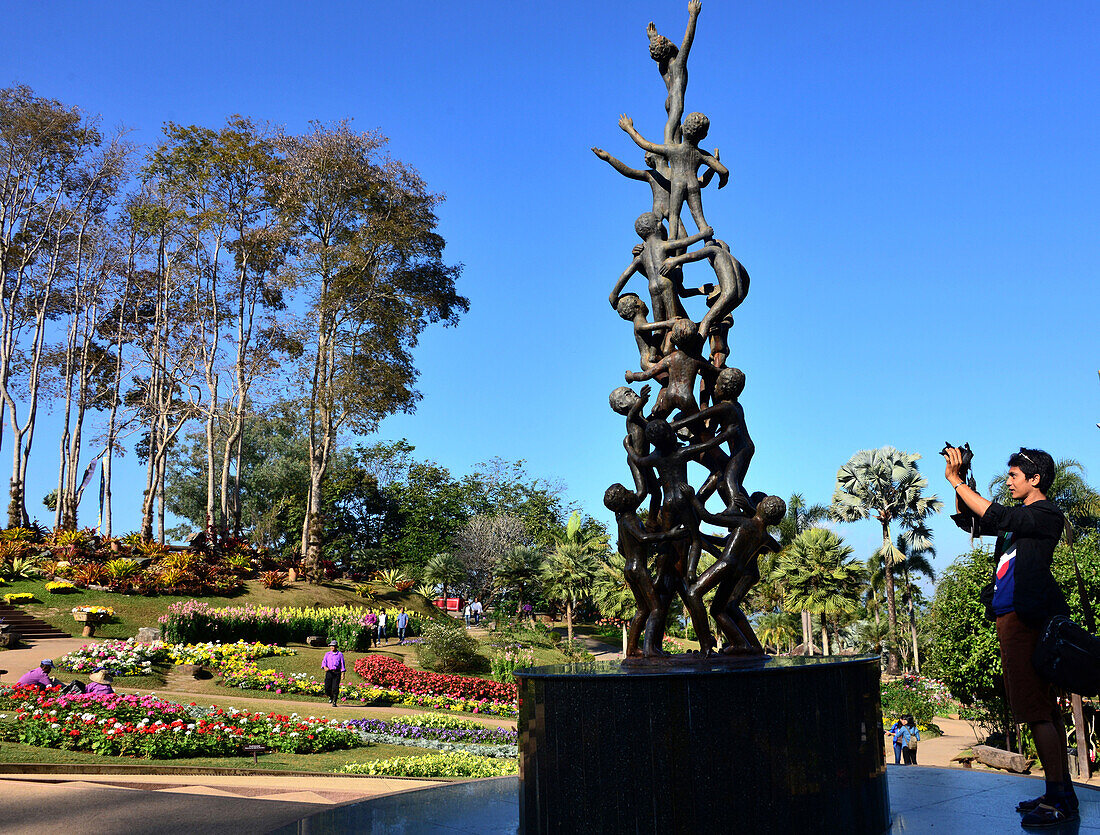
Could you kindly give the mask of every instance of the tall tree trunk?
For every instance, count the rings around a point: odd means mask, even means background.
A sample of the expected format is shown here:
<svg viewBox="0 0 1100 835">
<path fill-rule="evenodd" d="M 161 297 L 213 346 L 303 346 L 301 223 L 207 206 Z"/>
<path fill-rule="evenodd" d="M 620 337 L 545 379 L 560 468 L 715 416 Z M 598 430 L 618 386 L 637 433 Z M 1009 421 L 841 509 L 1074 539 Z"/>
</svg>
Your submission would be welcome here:
<svg viewBox="0 0 1100 835">
<path fill-rule="evenodd" d="M 916 675 L 920 675 L 920 661 L 917 628 L 915 616 L 915 610 L 913 598 L 912 586 L 908 568 L 904 568 L 904 581 L 906 585 L 908 611 L 908 615 L 911 634 L 912 646 L 913 670 Z"/>
<path fill-rule="evenodd" d="M 802 641 L 803 645 L 803 655 L 812 656 L 814 653 L 814 646 L 812 617 L 811 613 L 807 611 L 801 612 L 802 631 L 803 637 Z"/>
<path fill-rule="evenodd" d="M 884 576 L 885 581 L 888 615 L 887 668 L 887 674 L 896 675 L 900 674 L 900 669 L 897 651 L 898 639 L 896 600 L 893 573 L 893 560 L 891 556 L 891 542 L 888 522 L 882 522 L 883 540 Z"/>
<path fill-rule="evenodd" d="M 821 629 L 823 653 L 824 656 L 830 656 L 830 644 L 828 636 L 826 618 L 823 613 L 821 616 Z"/>
<path fill-rule="evenodd" d="M 570 650 L 570 653 L 572 650 L 573 634 L 572 601 L 567 598 L 566 603 L 567 631 L 567 638 Z"/>
</svg>

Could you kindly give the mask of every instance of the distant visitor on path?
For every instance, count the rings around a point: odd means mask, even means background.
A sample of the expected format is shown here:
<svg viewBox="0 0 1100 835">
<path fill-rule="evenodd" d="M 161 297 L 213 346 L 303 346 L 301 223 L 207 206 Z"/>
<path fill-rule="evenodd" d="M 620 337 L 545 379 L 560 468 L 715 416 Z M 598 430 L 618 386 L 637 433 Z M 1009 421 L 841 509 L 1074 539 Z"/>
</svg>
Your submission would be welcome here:
<svg viewBox="0 0 1100 835">
<path fill-rule="evenodd" d="M 378 615 L 378 631 L 377 629 L 378 639 L 377 641 L 380 645 L 384 639 L 387 644 L 388 642 L 388 638 L 386 629 L 387 623 L 387 616 L 385 611 L 381 610 Z"/>
<path fill-rule="evenodd" d="M 909 764 L 904 759 L 904 753 L 909 741 L 910 735 L 909 727 L 907 726 L 905 717 L 901 717 L 895 721 L 893 725 L 887 733 L 891 735 L 895 760 L 895 765 Z"/>
<path fill-rule="evenodd" d="M 903 763 L 906 765 L 917 765 L 916 757 L 918 744 L 920 740 L 920 735 L 919 726 L 911 714 L 904 717 L 910 734 L 909 738 L 903 751 Z"/>
<path fill-rule="evenodd" d="M 338 642 L 334 640 L 330 642 L 330 649 L 323 658 L 321 667 L 325 671 L 324 692 L 328 696 L 333 707 L 337 706 L 341 676 L 346 669 L 344 656 L 338 647 Z"/>
<path fill-rule="evenodd" d="M 396 622 L 399 641 L 404 641 L 409 620 L 409 615 L 404 609 L 398 614 Z"/>
<path fill-rule="evenodd" d="M 971 531 L 971 522 L 977 519 L 979 535 L 996 535 L 994 576 L 981 595 L 989 619 L 995 620 L 1009 705 L 1016 723 L 1028 723 L 1047 780 L 1044 795 L 1019 803 L 1016 811 L 1024 813 L 1021 823 L 1026 827 L 1047 827 L 1078 819 L 1078 802 L 1068 773 L 1066 731 L 1053 689 L 1034 669 L 1032 658 L 1043 627 L 1052 616 L 1070 614 L 1066 601 L 1051 572 L 1054 551 L 1066 525 L 1062 511 L 1045 496 L 1056 474 L 1053 458 L 1043 450 L 1022 448 L 1008 459 L 1007 489 L 1019 505 L 1010 508 L 982 497 L 964 478 L 963 450 L 947 445 L 943 452 L 946 462 L 945 476 L 956 492 L 957 514 L 951 518 L 964 530 Z"/>
<path fill-rule="evenodd" d="M 31 670 L 26 673 L 18 680 L 17 685 L 29 686 L 33 686 L 39 689 L 45 689 L 56 686 L 60 683 L 51 676 L 54 665 L 52 659 L 43 659 L 38 667 Z"/>
<path fill-rule="evenodd" d="M 471 619 L 472 608 L 470 603 L 468 602 L 464 608 L 463 613 L 465 621 L 465 625 L 469 627 Z"/>
</svg>

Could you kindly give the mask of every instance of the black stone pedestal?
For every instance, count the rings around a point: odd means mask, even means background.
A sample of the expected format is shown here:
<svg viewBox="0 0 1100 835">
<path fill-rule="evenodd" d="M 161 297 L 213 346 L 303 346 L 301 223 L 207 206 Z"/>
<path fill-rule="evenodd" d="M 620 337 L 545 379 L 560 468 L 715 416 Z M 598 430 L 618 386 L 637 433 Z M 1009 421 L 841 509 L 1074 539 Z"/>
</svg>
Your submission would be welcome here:
<svg viewBox="0 0 1100 835">
<path fill-rule="evenodd" d="M 836 833 L 878 835 L 890 826 L 879 688 L 879 661 L 873 658 L 775 658 L 633 666 L 607 662 L 516 670 L 519 683 L 520 833 Z"/>
</svg>

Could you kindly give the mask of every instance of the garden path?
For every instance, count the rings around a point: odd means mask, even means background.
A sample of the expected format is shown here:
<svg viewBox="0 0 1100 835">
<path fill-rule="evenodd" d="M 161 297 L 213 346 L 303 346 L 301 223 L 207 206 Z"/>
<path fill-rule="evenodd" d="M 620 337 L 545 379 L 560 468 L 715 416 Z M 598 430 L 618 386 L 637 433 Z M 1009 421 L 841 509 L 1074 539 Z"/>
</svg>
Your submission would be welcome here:
<svg viewBox="0 0 1100 835">
<path fill-rule="evenodd" d="M 28 671 L 38 666 L 43 658 L 50 658 L 56 661 L 62 656 L 89 643 L 91 639 L 79 638 L 57 638 L 28 642 L 26 646 L 16 649 L 10 649 L 0 652 L 0 669 L 6 669 L 6 673 L 0 675 L 0 682 L 13 683 Z M 62 680 L 68 680 L 66 674 L 62 672 Z"/>
<path fill-rule="evenodd" d="M 4 820 L 3 831 L 12 835 L 36 835 L 50 831 L 126 832 L 135 835 L 180 831 L 233 835 L 267 832 L 318 811 L 318 806 L 331 806 L 431 786 L 438 782 L 376 777 L 218 776 L 127 775 L 116 776 L 76 774 L 40 776 L 0 776 L 0 820 Z"/>
</svg>

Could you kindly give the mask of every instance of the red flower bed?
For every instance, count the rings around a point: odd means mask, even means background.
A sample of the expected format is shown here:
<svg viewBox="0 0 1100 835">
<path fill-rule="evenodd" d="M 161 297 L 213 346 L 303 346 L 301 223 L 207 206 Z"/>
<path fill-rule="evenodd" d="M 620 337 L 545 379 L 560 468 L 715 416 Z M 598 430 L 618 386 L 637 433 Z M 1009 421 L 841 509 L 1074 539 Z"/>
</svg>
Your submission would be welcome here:
<svg viewBox="0 0 1100 835">
<path fill-rule="evenodd" d="M 353 668 L 364 680 L 376 686 L 417 694 L 474 700 L 513 701 L 517 700 L 517 689 L 515 685 L 466 676 L 440 674 L 413 670 L 397 660 L 389 657 L 371 655 L 356 661 Z"/>
</svg>

